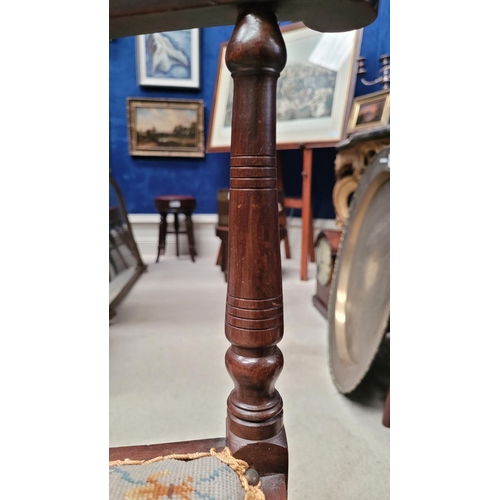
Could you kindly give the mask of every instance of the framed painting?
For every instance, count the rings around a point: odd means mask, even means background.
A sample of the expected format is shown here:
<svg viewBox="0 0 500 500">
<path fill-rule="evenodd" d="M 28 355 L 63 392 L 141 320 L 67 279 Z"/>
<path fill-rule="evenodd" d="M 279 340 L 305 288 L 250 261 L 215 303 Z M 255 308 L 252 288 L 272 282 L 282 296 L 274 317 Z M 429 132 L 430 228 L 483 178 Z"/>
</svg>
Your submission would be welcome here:
<svg viewBox="0 0 500 500">
<path fill-rule="evenodd" d="M 373 128 L 388 125 L 390 114 L 390 90 L 383 90 L 358 97 L 353 100 L 352 107 L 347 129 L 348 134 Z"/>
<path fill-rule="evenodd" d="M 129 153 L 133 156 L 197 157 L 204 157 L 205 153 L 204 132 L 204 104 L 202 100 L 169 99 L 157 98 L 127 98 L 127 107 L 129 143 Z"/>
<path fill-rule="evenodd" d="M 353 96 L 356 79 L 356 65 L 361 43 L 362 30 L 358 30 L 340 33 L 322 33 L 309 29 L 302 23 L 292 23 L 281 28 L 287 51 L 287 62 L 277 82 L 277 149 L 294 149 L 302 146 L 315 147 L 333 146 L 345 137 L 346 124 Z M 233 80 L 225 64 L 225 54 L 227 46 L 227 41 L 220 46 L 218 73 L 214 92 L 207 144 L 207 152 L 221 152 L 230 150 L 233 90 Z"/>
<path fill-rule="evenodd" d="M 138 84 L 144 86 L 187 88 L 200 89 L 200 30 L 197 28 L 184 30 L 156 33 L 136 36 L 136 55 Z"/>
</svg>

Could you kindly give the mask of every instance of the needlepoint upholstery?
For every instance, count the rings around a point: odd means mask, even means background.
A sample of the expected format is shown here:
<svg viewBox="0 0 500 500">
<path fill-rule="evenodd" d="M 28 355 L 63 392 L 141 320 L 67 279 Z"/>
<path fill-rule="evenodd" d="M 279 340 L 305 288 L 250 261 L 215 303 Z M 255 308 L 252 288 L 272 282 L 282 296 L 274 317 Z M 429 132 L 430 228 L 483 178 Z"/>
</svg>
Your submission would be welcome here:
<svg viewBox="0 0 500 500">
<path fill-rule="evenodd" d="M 110 462 L 109 495 L 109 500 L 164 500 L 168 499 L 181 500 L 265 500 L 264 494 L 260 488 L 260 483 L 255 486 L 250 486 L 245 474 L 249 467 L 247 463 L 232 456 L 228 448 L 218 452 L 214 449 L 206 453 L 200 453 L 159 457 L 149 460 L 138 460 L 128 459 Z"/>
</svg>

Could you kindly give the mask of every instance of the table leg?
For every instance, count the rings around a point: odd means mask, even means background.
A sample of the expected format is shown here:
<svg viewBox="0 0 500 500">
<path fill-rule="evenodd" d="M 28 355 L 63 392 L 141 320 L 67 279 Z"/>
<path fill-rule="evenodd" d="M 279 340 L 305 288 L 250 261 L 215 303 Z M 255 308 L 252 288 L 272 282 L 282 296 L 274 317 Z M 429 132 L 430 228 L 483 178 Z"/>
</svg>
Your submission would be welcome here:
<svg viewBox="0 0 500 500">
<path fill-rule="evenodd" d="M 313 237 L 311 223 L 312 218 L 311 203 L 311 189 L 312 167 L 312 149 L 303 148 L 303 165 L 302 202 L 302 229 L 301 252 L 301 256 L 300 279 L 304 281 L 308 280 L 307 271 L 308 257 L 310 250 L 310 241 Z M 311 261 L 314 262 L 314 255 Z"/>
<path fill-rule="evenodd" d="M 196 255 L 194 239 L 194 234 L 191 216 L 190 212 L 185 214 L 186 220 L 186 230 L 188 238 L 190 256 L 192 261 L 195 262 L 195 255 Z"/>
<path fill-rule="evenodd" d="M 157 256 L 156 263 L 159 261 L 160 255 L 164 255 L 165 254 L 166 244 L 166 213 L 161 213 L 160 215 L 161 219 L 160 220 L 159 231 L 158 252 Z"/>
<path fill-rule="evenodd" d="M 174 224 L 176 243 L 176 255 L 178 258 L 180 254 L 179 251 L 179 223 L 178 214 L 176 213 L 174 213 Z"/>
</svg>

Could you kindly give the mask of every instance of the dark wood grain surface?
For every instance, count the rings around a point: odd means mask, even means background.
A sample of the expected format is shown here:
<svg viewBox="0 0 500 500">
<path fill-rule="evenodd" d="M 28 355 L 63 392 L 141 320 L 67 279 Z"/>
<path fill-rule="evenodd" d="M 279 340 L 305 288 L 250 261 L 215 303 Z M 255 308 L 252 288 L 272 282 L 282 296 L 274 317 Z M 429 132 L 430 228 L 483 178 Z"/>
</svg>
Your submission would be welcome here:
<svg viewBox="0 0 500 500">
<path fill-rule="evenodd" d="M 109 38 L 114 38 L 166 31 L 201 27 L 233 25 L 241 7 L 249 4 L 248 0 L 109 0 Z M 303 21 L 309 28 L 323 32 L 346 31 L 361 28 L 371 23 L 376 19 L 379 0 L 258 0 L 249 5 L 265 5 L 276 8 L 277 15 L 280 21 Z"/>
<path fill-rule="evenodd" d="M 211 448 L 215 448 L 219 451 L 223 449 L 226 445 L 226 438 L 212 438 L 210 439 L 187 441 L 159 444 L 130 446 L 120 447 L 114 447 L 109 449 L 109 461 L 122 460 L 126 458 L 133 460 L 147 460 L 161 456 L 165 456 L 173 454 L 186 454 L 200 452 L 208 452 Z"/>
<path fill-rule="evenodd" d="M 249 5 L 240 13 L 226 52 L 226 63 L 234 81 L 233 115 L 231 144 L 229 218 L 228 245 L 229 249 L 225 333 L 231 345 L 226 354 L 226 367 L 234 383 L 227 405 L 227 442 L 235 456 L 249 462 L 255 462 L 258 470 L 264 472 L 287 472 L 287 447 L 283 424 L 283 401 L 275 386 L 283 367 L 283 355 L 277 346 L 283 335 L 283 307 L 278 205 L 276 143 L 276 82 L 286 62 L 286 50 L 275 14 L 267 4 Z"/>
</svg>

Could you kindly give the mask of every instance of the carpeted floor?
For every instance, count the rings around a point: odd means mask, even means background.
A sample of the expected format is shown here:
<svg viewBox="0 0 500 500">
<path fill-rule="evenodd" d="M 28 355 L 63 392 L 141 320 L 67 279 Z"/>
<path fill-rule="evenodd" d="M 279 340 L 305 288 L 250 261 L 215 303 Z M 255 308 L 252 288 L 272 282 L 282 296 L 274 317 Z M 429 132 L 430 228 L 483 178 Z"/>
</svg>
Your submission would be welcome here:
<svg viewBox="0 0 500 500">
<path fill-rule="evenodd" d="M 215 255 L 199 257 L 193 264 L 187 254 L 178 257 L 167 255 L 156 265 L 154 255 L 144 255 L 149 271 L 141 277 L 117 311 L 117 315 L 110 327 L 110 364 L 109 387 L 110 446 L 159 443 L 225 436 L 226 399 L 233 386 L 224 364 L 224 355 L 229 345 L 223 330 L 226 285 L 219 267 L 215 265 Z M 327 320 L 312 306 L 312 297 L 315 291 L 314 264 L 310 264 L 309 281 L 299 281 L 299 263 L 297 259 L 283 259 L 283 282 L 285 334 L 280 346 L 285 358 L 285 366 L 276 386 L 283 398 L 285 421 L 290 453 L 289 500 L 389 500 L 390 430 L 382 425 L 384 393 L 377 383 L 368 381 L 354 397 L 348 398 L 337 391 L 330 377 L 327 352 Z"/>
</svg>

